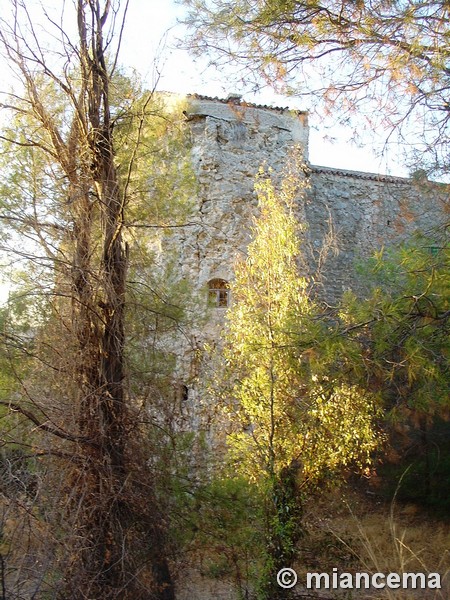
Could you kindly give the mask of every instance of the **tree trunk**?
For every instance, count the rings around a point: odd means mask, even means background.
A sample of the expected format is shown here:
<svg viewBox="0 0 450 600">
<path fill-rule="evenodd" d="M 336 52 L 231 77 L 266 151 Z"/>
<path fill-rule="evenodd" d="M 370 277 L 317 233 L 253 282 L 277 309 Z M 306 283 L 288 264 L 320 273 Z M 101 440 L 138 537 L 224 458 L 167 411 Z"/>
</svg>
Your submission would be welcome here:
<svg viewBox="0 0 450 600">
<path fill-rule="evenodd" d="M 47 17 L 65 42 L 57 58 L 63 57 L 62 75 L 57 75 L 56 68 L 39 39 L 24 0 L 11 0 L 12 22 L 1 19 L 0 42 L 4 54 L 23 79 L 23 96 L 11 94 L 9 107 L 17 118 L 29 120 L 30 126 L 23 137 L 4 138 L 22 148 L 43 153 L 43 179 L 52 181 L 48 199 L 42 190 L 42 211 L 55 209 L 48 222 L 64 230 L 55 240 L 52 266 L 53 294 L 61 298 L 56 310 L 62 312 L 63 338 L 67 344 L 66 371 L 57 371 L 58 377 L 67 372 L 67 396 L 75 409 L 62 425 L 46 417 L 46 422 L 16 402 L 13 407 L 33 422 L 37 429 L 48 433 L 65 446 L 58 456 L 70 458 L 67 483 L 70 512 L 63 497 L 54 498 L 55 540 L 60 541 L 63 555 L 56 556 L 53 577 L 63 572 L 64 580 L 57 590 L 61 598 L 79 600 L 173 600 L 174 594 L 165 552 L 165 532 L 155 496 L 155 484 L 148 470 L 143 437 L 126 391 L 125 378 L 125 303 L 128 251 L 122 235 L 126 204 L 115 163 L 110 87 L 116 57 L 111 56 L 111 68 L 104 53 L 112 54 L 113 31 L 105 29 L 109 20 L 113 23 L 119 16 L 120 0 L 75 0 L 78 31 L 78 42 L 70 41 L 68 34 Z M 67 466 L 65 462 L 52 477 L 65 481 Z M 56 404 L 48 410 L 65 414 Z M 68 294 L 72 300 L 69 307 L 66 301 Z"/>
<path fill-rule="evenodd" d="M 79 412 L 79 435 L 87 441 L 82 446 L 84 461 L 83 472 L 78 474 L 79 489 L 76 498 L 78 514 L 75 533 L 81 543 L 77 557 L 78 563 L 69 573 L 68 588 L 72 597 L 93 600 L 153 598 L 170 600 L 175 597 L 164 550 L 164 535 L 158 523 L 156 504 L 152 500 L 152 489 L 143 491 L 134 480 L 141 469 L 131 463 L 135 441 L 130 438 L 138 432 L 125 392 L 125 362 L 124 353 L 125 331 L 125 291 L 128 257 L 127 248 L 123 241 L 124 205 L 114 160 L 113 133 L 109 102 L 109 75 L 105 61 L 102 29 L 107 18 L 108 2 L 102 16 L 97 2 L 89 0 L 89 21 L 86 17 L 86 3 L 78 0 L 78 22 L 81 45 L 82 89 L 80 105 L 87 106 L 86 113 L 79 111 L 75 118 L 81 121 L 74 129 L 83 132 L 90 158 L 91 188 L 81 190 L 78 177 L 75 193 L 79 208 L 75 230 L 75 255 L 73 272 L 74 316 L 78 342 Z M 136 529 L 146 529 L 148 555 L 140 558 L 142 562 L 150 562 L 153 579 L 151 589 L 138 583 L 139 560 L 132 545 Z M 101 256 L 98 270 L 93 267 L 94 250 L 91 246 L 92 216 L 97 210 L 101 224 Z M 145 511 L 143 501 L 151 508 Z"/>
</svg>

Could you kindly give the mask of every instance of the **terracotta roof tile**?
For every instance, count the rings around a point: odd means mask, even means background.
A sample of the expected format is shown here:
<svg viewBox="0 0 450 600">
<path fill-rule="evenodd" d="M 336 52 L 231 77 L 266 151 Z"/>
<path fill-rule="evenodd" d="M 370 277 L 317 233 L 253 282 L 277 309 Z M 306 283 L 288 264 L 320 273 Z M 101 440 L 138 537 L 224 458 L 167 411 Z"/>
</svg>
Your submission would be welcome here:
<svg viewBox="0 0 450 600">
<path fill-rule="evenodd" d="M 232 95 L 228 98 L 211 97 L 209 96 L 197 94 L 188 94 L 187 97 L 195 99 L 200 100 L 212 101 L 225 104 L 235 104 L 240 106 L 261 109 L 269 110 L 279 112 L 294 112 L 298 114 L 307 114 L 306 111 L 297 110 L 293 110 L 288 107 L 276 107 L 268 105 L 263 105 L 251 103 L 245 101 L 239 98 L 239 96 Z"/>
<path fill-rule="evenodd" d="M 411 184 L 411 179 L 403 177 L 394 176 L 372 173 L 362 172 L 329 167 L 310 165 L 309 168 L 312 173 L 331 175 L 342 177 L 361 179 L 375 181 L 402 184 Z"/>
</svg>

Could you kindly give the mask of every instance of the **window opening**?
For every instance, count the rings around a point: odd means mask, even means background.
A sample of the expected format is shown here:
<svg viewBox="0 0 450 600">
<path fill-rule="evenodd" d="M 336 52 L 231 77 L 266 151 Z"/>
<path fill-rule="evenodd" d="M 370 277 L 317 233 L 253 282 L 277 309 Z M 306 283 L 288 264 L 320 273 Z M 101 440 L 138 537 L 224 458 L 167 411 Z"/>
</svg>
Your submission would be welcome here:
<svg viewBox="0 0 450 600">
<path fill-rule="evenodd" d="M 229 306 L 230 293 L 228 281 L 216 278 L 209 281 L 208 286 L 208 296 L 209 304 L 217 308 L 225 308 Z"/>
</svg>

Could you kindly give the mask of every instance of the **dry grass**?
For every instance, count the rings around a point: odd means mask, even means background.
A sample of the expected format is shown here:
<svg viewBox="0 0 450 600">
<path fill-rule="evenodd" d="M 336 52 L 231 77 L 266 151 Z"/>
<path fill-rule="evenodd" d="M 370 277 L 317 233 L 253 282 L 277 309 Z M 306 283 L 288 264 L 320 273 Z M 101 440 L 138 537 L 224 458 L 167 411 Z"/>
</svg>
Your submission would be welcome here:
<svg viewBox="0 0 450 600">
<path fill-rule="evenodd" d="M 440 573 L 442 590 L 394 590 L 386 587 L 382 590 L 365 590 L 345 596 L 337 594 L 329 597 L 361 598 L 387 600 L 406 600 L 419 599 L 447 600 L 450 596 L 450 523 L 434 520 L 422 513 L 416 506 L 392 504 L 388 506 L 382 503 L 365 499 L 361 494 L 347 493 L 345 498 L 334 493 L 308 509 L 306 520 L 308 524 L 308 534 L 305 539 L 303 555 L 298 569 L 302 580 L 310 570 L 331 573 L 334 566 L 339 572 L 396 573 Z"/>
<path fill-rule="evenodd" d="M 450 522 L 437 521 L 424 514 L 415 505 L 385 504 L 363 493 L 346 491 L 344 498 L 341 492 L 335 492 L 323 497 L 312 500 L 306 508 L 304 521 L 307 525 L 307 532 L 300 545 L 299 559 L 294 566 L 299 576 L 299 583 L 291 598 L 330 600 L 448 600 L 450 596 Z M 387 588 L 380 590 L 371 589 L 351 590 L 306 590 L 305 585 L 307 572 L 331 573 L 335 566 L 339 572 L 390 573 L 426 573 L 438 572 L 441 576 L 442 590 L 395 590 Z M 211 555 L 205 554 L 202 568 L 193 564 L 180 579 L 178 587 L 180 598 L 192 600 L 236 600 L 238 595 L 235 581 L 230 573 L 212 573 L 205 568 Z M 250 590 L 248 598 L 254 598 Z"/>
</svg>

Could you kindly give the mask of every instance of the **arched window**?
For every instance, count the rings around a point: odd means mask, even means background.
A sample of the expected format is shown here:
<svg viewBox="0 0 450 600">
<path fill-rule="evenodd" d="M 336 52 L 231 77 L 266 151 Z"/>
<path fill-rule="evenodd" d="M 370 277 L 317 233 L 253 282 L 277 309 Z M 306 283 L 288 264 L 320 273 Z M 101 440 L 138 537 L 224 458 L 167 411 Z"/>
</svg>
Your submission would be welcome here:
<svg viewBox="0 0 450 600">
<path fill-rule="evenodd" d="M 225 308 L 229 306 L 230 293 L 228 281 L 218 278 L 213 278 L 208 283 L 208 300 L 210 305 L 217 308 Z"/>
</svg>

